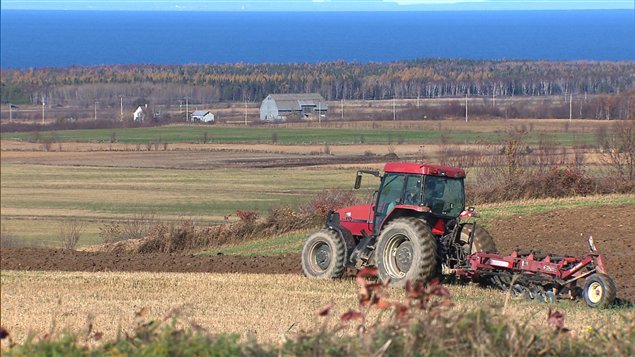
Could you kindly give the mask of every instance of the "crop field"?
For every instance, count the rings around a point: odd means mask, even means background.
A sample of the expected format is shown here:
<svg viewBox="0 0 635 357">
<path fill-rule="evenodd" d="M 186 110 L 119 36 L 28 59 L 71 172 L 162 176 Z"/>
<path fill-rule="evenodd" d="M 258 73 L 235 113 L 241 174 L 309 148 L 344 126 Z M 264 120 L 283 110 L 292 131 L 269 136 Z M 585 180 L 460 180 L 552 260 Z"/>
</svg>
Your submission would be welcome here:
<svg viewBox="0 0 635 357">
<path fill-rule="evenodd" d="M 46 246 L 57 246 L 60 242 L 55 242 L 59 224 L 65 220 L 76 219 L 87 222 L 81 245 L 98 243 L 99 228 L 103 223 L 143 215 L 151 215 L 162 221 L 190 218 L 202 224 L 223 223 L 226 216 L 233 221 L 236 210 L 251 210 L 263 213 L 273 207 L 291 205 L 308 200 L 324 189 L 350 188 L 354 177 L 354 171 L 333 169 L 262 169 L 255 172 L 249 169 L 227 170 L 188 170 L 53 166 L 2 164 L 1 169 L 2 192 L 1 207 L 3 228 L 26 240 Z"/>
<path fill-rule="evenodd" d="M 453 126 L 431 122 L 427 125 L 419 122 L 412 122 L 396 124 L 376 124 L 376 128 L 366 126 L 364 122 L 349 127 L 350 124 L 324 124 L 324 127 L 303 127 L 299 125 L 272 125 L 255 127 L 190 125 L 177 125 L 143 128 L 69 130 L 51 132 L 9 133 L 2 133 L 2 139 L 16 139 L 24 141 L 86 142 L 115 142 L 133 144 L 189 142 L 260 144 L 265 143 L 274 143 L 284 145 L 327 144 L 356 144 L 439 143 L 442 139 L 455 143 L 465 143 L 470 144 L 482 142 L 493 143 L 501 142 L 506 136 L 506 131 L 510 129 L 520 129 L 529 130 L 533 127 L 526 123 L 518 122 L 518 126 L 511 126 L 506 121 L 480 123 L 464 125 L 457 121 L 459 129 Z M 527 143 L 536 143 L 540 140 L 549 140 L 557 144 L 569 146 L 578 145 L 593 145 L 596 141 L 595 131 L 587 131 L 591 127 L 586 123 L 580 123 L 580 130 L 559 128 L 551 131 L 533 130 L 528 133 Z M 592 124 L 596 128 L 607 124 Z M 567 121 L 562 121 L 561 127 Z"/>
</svg>

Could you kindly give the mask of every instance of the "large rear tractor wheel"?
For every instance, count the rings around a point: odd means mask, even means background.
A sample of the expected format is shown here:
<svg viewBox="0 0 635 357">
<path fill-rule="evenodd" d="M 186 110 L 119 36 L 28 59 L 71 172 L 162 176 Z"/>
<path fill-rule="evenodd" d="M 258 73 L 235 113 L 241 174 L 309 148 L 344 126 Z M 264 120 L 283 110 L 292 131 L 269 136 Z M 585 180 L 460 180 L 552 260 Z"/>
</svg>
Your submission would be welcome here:
<svg viewBox="0 0 635 357">
<path fill-rule="evenodd" d="M 489 232 L 483 227 L 479 225 L 477 225 L 474 237 L 472 252 L 469 252 L 470 247 L 468 243 L 470 235 L 474 226 L 471 222 L 463 226 L 460 236 L 460 240 L 465 243 L 463 246 L 466 254 L 477 253 L 497 253 L 497 249 L 493 239 Z"/>
<path fill-rule="evenodd" d="M 429 281 L 434 275 L 437 259 L 436 242 L 429 226 L 419 219 L 407 217 L 397 219 L 391 222 L 384 228 L 379 236 L 376 253 L 376 258 L 379 278 L 384 282 L 390 280 L 390 286 L 403 287 L 407 281 Z"/>
<path fill-rule="evenodd" d="M 596 308 L 604 308 L 612 304 L 616 297 L 616 288 L 615 284 L 610 276 L 600 273 L 596 273 L 587 278 L 583 290 L 583 296 L 586 303 L 589 307 Z"/>
<path fill-rule="evenodd" d="M 322 229 L 313 233 L 307 238 L 302 251 L 302 267 L 304 274 L 308 277 L 328 279 L 339 278 L 343 275 L 346 265 L 346 251 L 344 243 L 341 237 L 334 231 L 327 229 Z"/>
</svg>

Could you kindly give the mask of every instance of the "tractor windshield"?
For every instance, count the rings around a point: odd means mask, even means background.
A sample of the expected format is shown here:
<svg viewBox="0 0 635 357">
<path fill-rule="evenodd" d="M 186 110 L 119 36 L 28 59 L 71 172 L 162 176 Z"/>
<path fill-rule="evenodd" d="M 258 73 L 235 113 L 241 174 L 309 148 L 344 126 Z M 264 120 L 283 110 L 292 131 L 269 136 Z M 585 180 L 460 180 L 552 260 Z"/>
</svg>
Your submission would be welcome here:
<svg viewBox="0 0 635 357">
<path fill-rule="evenodd" d="M 463 179 L 459 179 L 442 176 L 425 176 L 424 185 L 423 204 L 431 209 L 433 214 L 440 216 L 457 217 L 464 208 L 464 184 Z"/>
</svg>

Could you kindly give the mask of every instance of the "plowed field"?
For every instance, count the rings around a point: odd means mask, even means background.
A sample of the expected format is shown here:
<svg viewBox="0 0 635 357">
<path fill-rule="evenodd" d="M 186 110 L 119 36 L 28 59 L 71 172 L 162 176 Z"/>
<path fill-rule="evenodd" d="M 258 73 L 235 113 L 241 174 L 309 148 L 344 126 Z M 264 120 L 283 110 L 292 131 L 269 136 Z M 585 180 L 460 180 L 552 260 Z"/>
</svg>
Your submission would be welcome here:
<svg viewBox="0 0 635 357">
<path fill-rule="evenodd" d="M 610 275 L 616 280 L 619 298 L 635 301 L 635 209 L 634 205 L 623 206 L 600 207 L 560 210 L 523 216 L 516 215 L 486 222 L 500 252 L 506 254 L 517 248 L 536 249 L 546 253 L 579 256 L 588 253 L 587 242 L 588 235 L 593 235 L 598 248 L 605 256 Z M 299 255 L 290 255 L 263 257 L 248 257 L 223 255 L 213 256 L 201 256 L 178 254 L 159 254 L 125 255 L 102 252 L 87 252 L 56 250 L 2 248 L 0 265 L 2 270 L 94 271 L 139 271 L 243 273 L 259 273 L 268 274 L 291 273 L 301 274 Z"/>
</svg>

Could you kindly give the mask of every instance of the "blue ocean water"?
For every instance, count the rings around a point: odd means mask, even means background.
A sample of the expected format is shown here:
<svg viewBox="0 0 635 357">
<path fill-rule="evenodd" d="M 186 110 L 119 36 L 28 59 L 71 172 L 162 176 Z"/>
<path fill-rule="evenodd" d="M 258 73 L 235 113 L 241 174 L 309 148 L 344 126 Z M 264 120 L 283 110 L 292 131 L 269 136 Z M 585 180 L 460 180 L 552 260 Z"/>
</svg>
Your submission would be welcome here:
<svg viewBox="0 0 635 357">
<path fill-rule="evenodd" d="M 286 13 L 248 12 L 135 12 L 71 11 L 24 11 L 6 10 L 1 12 L 0 31 L 0 67 L 5 68 L 56 67 L 78 65 L 123 64 L 254 63 L 312 63 L 339 60 L 363 62 L 384 62 L 421 58 L 585 60 L 635 60 L 635 16 L 633 10 L 538 11 L 394 12 Z"/>
</svg>

